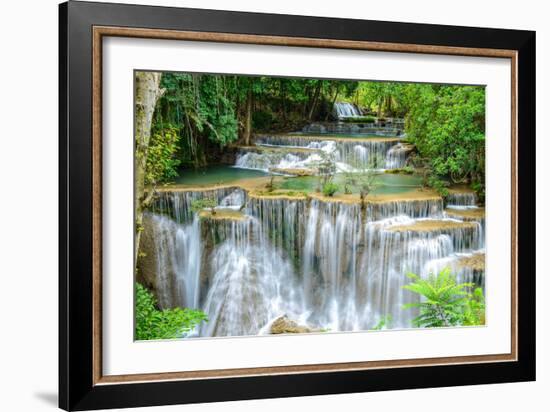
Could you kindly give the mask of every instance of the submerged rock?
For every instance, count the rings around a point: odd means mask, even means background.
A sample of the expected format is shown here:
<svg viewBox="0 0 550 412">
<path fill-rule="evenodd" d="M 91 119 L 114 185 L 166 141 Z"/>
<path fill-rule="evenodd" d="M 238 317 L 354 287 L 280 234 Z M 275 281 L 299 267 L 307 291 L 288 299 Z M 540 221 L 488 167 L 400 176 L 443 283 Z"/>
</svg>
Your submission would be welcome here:
<svg viewBox="0 0 550 412">
<path fill-rule="evenodd" d="M 271 334 L 297 333 L 308 333 L 315 332 L 315 330 L 309 327 L 304 325 L 300 325 L 296 322 L 290 319 L 285 315 L 278 318 L 271 324 L 270 331 Z"/>
</svg>

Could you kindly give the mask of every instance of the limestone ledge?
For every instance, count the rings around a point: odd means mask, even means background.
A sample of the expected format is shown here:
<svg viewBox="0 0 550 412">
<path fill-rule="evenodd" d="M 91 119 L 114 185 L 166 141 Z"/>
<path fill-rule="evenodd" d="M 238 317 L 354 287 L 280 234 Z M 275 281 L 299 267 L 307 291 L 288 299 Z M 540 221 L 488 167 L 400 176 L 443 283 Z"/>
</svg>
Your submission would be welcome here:
<svg viewBox="0 0 550 412">
<path fill-rule="evenodd" d="M 467 222 L 462 222 L 451 220 L 424 220 L 416 221 L 412 224 L 398 225 L 388 227 L 386 230 L 393 232 L 426 232 L 441 231 L 459 229 L 472 229 L 476 227 L 475 223 Z"/>
<path fill-rule="evenodd" d="M 480 272 L 485 270 L 485 253 L 476 253 L 470 256 L 460 257 L 456 263 L 458 267 L 470 268 L 476 271 Z"/>
<path fill-rule="evenodd" d="M 362 204 L 359 194 L 350 194 L 338 193 L 330 197 L 318 192 L 309 192 L 286 190 L 281 189 L 270 191 L 265 188 L 270 184 L 271 177 L 261 177 L 257 178 L 243 180 L 236 184 L 225 184 L 202 186 L 189 186 L 179 185 L 165 186 L 157 189 L 158 192 L 187 192 L 208 191 L 224 189 L 233 190 L 240 189 L 245 191 L 250 198 L 302 200 L 313 199 L 326 202 L 337 202 L 351 204 Z M 442 200 L 442 197 L 432 190 L 426 189 L 418 189 L 418 190 L 397 194 L 384 194 L 368 195 L 366 199 L 366 204 L 380 204 L 396 202 L 431 201 L 435 201 Z"/>
<path fill-rule="evenodd" d="M 246 219 L 246 216 L 242 212 L 231 209 L 215 209 L 214 211 L 208 210 L 202 210 L 199 214 L 200 219 L 220 220 L 225 220 L 242 221 Z"/>
<path fill-rule="evenodd" d="M 471 189 L 468 185 L 461 184 L 457 184 L 450 187 L 448 189 L 449 194 L 463 194 L 468 193 L 475 194 L 475 191 Z"/>
<path fill-rule="evenodd" d="M 256 146 L 235 146 L 231 147 L 240 151 L 254 152 L 259 153 L 302 153 L 309 154 L 319 152 L 319 149 L 310 148 L 304 147 L 296 147 L 274 146 L 266 146 L 258 145 Z"/>
<path fill-rule="evenodd" d="M 476 208 L 462 209 L 448 208 L 444 210 L 448 217 L 461 219 L 467 221 L 477 221 L 481 220 L 485 218 L 485 208 Z"/>
<path fill-rule="evenodd" d="M 342 137 L 335 135 L 316 135 L 284 134 L 271 134 L 269 135 L 258 135 L 255 139 L 260 139 L 263 137 L 275 137 L 306 140 L 317 141 L 327 141 L 350 142 L 398 142 L 404 139 L 400 137 Z"/>
</svg>

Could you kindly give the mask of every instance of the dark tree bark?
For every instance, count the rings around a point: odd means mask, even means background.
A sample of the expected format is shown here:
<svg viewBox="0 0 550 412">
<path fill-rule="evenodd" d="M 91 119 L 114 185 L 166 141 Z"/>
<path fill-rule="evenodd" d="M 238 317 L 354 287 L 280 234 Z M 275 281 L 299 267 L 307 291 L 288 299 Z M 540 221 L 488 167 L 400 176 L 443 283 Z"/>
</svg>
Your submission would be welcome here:
<svg viewBox="0 0 550 412">
<path fill-rule="evenodd" d="M 244 142 L 246 146 L 250 145 L 251 136 L 252 120 L 252 101 L 253 97 L 252 90 L 252 84 L 250 84 L 247 94 L 246 109 L 245 125 L 244 134 Z"/>
<path fill-rule="evenodd" d="M 310 109 L 307 117 L 308 121 L 311 121 L 313 114 L 317 104 L 318 99 L 320 94 L 322 83 L 320 80 L 317 83 L 314 93 L 311 105 L 310 104 Z"/>
</svg>

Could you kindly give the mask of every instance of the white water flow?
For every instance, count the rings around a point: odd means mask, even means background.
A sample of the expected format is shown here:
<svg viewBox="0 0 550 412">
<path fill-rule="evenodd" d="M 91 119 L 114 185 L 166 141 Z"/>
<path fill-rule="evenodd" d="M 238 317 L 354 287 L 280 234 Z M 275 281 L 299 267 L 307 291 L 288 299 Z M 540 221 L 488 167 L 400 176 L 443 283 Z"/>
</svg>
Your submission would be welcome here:
<svg viewBox="0 0 550 412">
<path fill-rule="evenodd" d="M 455 192 L 449 194 L 446 199 L 447 205 L 453 207 L 462 208 L 476 206 L 477 202 L 477 198 L 474 192 Z"/>
<path fill-rule="evenodd" d="M 418 296 L 402 288 L 411 281 L 405 276 L 409 271 L 424 277 L 447 266 L 457 273 L 460 281 L 484 284 L 483 272 L 459 265 L 459 259 L 484 252 L 484 229 L 481 222 L 452 219 L 446 216 L 441 199 L 382 202 L 369 204 L 364 210 L 358 204 L 264 197 L 248 197 L 241 189 L 225 188 L 207 191 L 178 191 L 161 193 L 156 211 L 164 215 L 153 215 L 159 301 L 162 307 L 198 307 L 207 313 L 209 320 L 195 332 L 196 336 L 234 336 L 267 333 L 271 321 L 284 314 L 300 324 L 332 331 L 355 331 L 372 329 L 380 320 L 391 317 L 389 328 L 409 328 L 416 312 L 402 308 L 403 304 L 418 300 Z M 216 199 L 220 205 L 242 208 L 243 219 L 199 219 L 189 211 L 192 200 L 206 196 Z"/>
<path fill-rule="evenodd" d="M 208 315 L 209 321 L 199 329 L 200 336 L 229 336 L 258 334 L 262 327 L 275 317 L 285 313 L 296 318 L 302 311 L 302 289 L 297 285 L 290 261 L 268 241 L 262 232 L 260 223 L 256 218 L 250 217 L 242 221 L 225 222 L 226 239 L 212 250 L 208 275 L 210 286 L 202 308 Z"/>
<path fill-rule="evenodd" d="M 348 118 L 359 117 L 363 115 L 358 108 L 353 104 L 346 102 L 336 102 L 334 105 L 334 112 L 338 118 Z"/>
<path fill-rule="evenodd" d="M 410 145 L 409 147 L 401 143 L 398 143 L 389 149 L 386 155 L 386 169 L 393 169 L 400 168 L 404 167 L 406 163 L 407 157 L 411 151 Z"/>
<path fill-rule="evenodd" d="M 322 159 L 321 152 L 331 155 L 336 163 L 338 171 L 350 170 L 357 166 L 366 167 L 373 167 L 377 169 L 392 169 L 404 167 L 410 149 L 392 140 L 355 140 L 351 139 L 343 140 L 316 140 L 300 136 L 290 136 L 265 136 L 257 139 L 257 145 L 265 150 L 243 149 L 238 153 L 234 167 L 267 171 L 271 169 L 305 169 L 314 168 Z"/>
<path fill-rule="evenodd" d="M 154 231 L 156 260 L 157 264 L 157 284 L 159 305 L 163 308 L 179 306 L 194 308 L 199 308 L 201 257 L 201 249 L 202 245 L 200 231 L 199 219 L 195 217 L 188 224 L 180 224 L 165 216 L 152 215 L 152 226 Z"/>
</svg>

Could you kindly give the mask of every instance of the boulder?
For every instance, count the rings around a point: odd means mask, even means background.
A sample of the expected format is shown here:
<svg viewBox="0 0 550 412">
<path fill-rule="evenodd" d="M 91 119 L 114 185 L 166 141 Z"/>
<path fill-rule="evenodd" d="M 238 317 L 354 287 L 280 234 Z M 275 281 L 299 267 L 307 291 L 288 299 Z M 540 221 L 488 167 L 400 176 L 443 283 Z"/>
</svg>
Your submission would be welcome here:
<svg viewBox="0 0 550 412">
<path fill-rule="evenodd" d="M 308 333 L 316 331 L 308 326 L 300 325 L 294 321 L 290 319 L 285 315 L 278 318 L 271 324 L 270 331 L 271 334 L 297 333 Z"/>
</svg>

